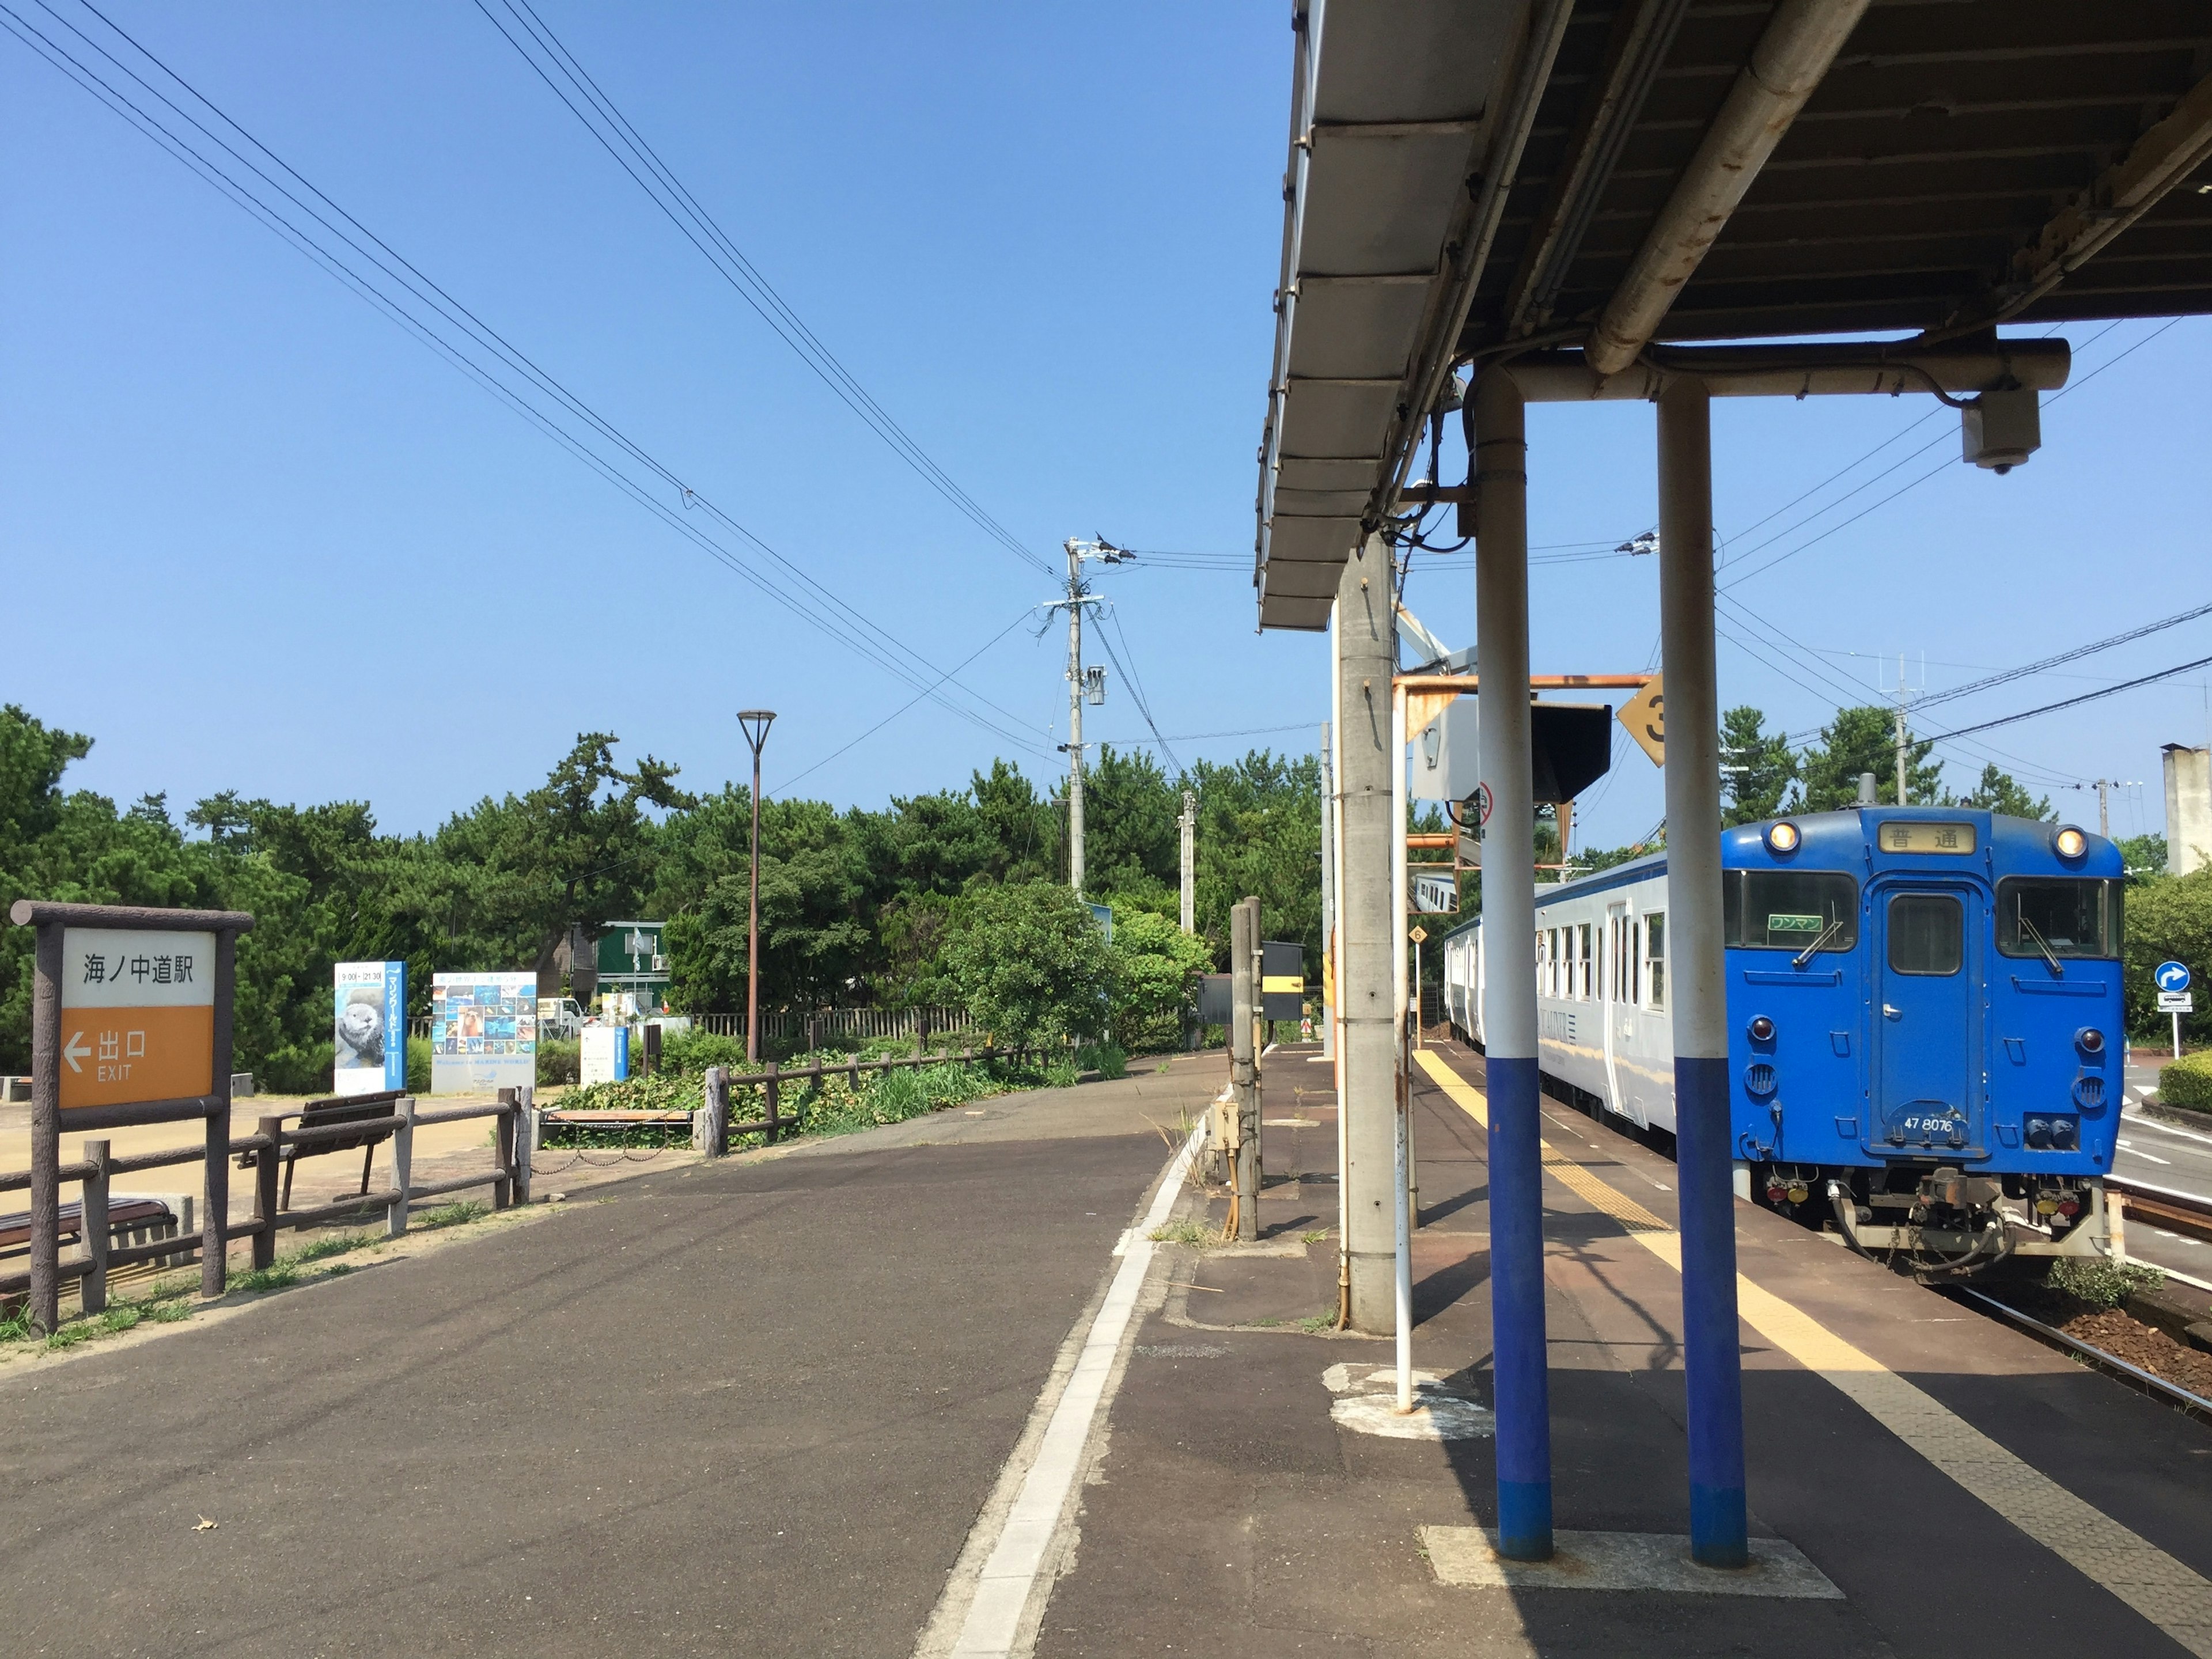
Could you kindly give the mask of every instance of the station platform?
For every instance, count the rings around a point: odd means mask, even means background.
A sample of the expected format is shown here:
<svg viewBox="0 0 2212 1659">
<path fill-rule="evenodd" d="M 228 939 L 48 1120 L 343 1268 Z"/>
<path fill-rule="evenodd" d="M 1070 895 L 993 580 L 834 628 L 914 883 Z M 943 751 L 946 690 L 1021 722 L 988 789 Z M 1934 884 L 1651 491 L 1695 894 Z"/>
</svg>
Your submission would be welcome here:
<svg viewBox="0 0 2212 1659">
<path fill-rule="evenodd" d="M 1496 1563 L 1480 1529 L 1493 1524 L 1483 1061 L 1462 1047 L 1422 1049 L 1413 1092 L 1421 1224 L 1414 1241 L 1415 1366 L 1431 1377 L 1429 1413 L 1465 1437 L 1393 1438 L 1392 1343 L 1330 1332 L 1336 1304 L 1335 1105 L 1329 1068 L 1308 1047 L 1267 1057 L 1261 1243 L 1224 1249 L 1176 1246 L 1135 1337 L 1071 1559 L 1040 1620 L 1038 1654 L 1707 1655 L 1868 1656 L 2015 1652 L 2212 1656 L 2212 1430 L 1763 1209 L 1737 1205 L 1749 1500 L 1758 1565 L 1735 1575 L 1686 1563 L 1687 1478 L 1674 1164 L 1638 1141 L 1548 1099 L 1544 1103 L 1547 1318 L 1559 1564 L 1529 1570 Z M 1223 1198 L 1192 1193 L 1185 1214 L 1219 1227 Z"/>
</svg>

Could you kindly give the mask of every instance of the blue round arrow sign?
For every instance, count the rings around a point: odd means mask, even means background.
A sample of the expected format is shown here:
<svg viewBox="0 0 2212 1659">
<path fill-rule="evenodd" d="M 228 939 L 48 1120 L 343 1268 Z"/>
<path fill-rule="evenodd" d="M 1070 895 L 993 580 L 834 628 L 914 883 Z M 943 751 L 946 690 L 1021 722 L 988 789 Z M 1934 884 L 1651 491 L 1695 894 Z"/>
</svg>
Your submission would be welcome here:
<svg viewBox="0 0 2212 1659">
<path fill-rule="evenodd" d="M 2162 992 L 2176 993 L 2187 990 L 2191 983 L 2191 969 L 2182 963 L 2169 960 L 2160 964 L 2154 971 L 2154 979 L 2157 988 Z"/>
</svg>

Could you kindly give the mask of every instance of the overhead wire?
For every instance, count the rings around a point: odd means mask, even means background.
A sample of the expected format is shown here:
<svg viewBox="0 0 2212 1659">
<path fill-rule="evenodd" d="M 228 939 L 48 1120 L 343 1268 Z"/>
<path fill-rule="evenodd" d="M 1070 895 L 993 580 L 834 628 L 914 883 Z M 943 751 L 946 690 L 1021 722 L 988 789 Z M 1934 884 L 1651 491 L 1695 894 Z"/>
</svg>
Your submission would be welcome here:
<svg viewBox="0 0 2212 1659">
<path fill-rule="evenodd" d="M 1052 574 L 1054 568 L 981 506 L 867 391 L 744 253 L 526 0 L 499 1 L 539 51 L 534 54 L 483 0 L 474 0 L 478 9 L 560 100 L 726 281 L 820 380 L 905 464 L 994 543 L 1041 572 Z"/>
<path fill-rule="evenodd" d="M 1185 769 L 1170 745 L 1170 740 L 1161 734 L 1139 680 L 1132 665 L 1135 653 L 1127 641 L 1118 616 L 1118 610 L 1109 605 L 1106 609 L 1106 620 L 1111 623 L 1115 634 L 1121 637 L 1123 652 L 1129 653 L 1127 664 L 1115 650 L 1113 641 L 1103 627 L 1097 630 L 1102 646 L 1129 685 L 1133 699 L 1168 760 L 1179 775 Z"/>
<path fill-rule="evenodd" d="M 313 223 L 384 276 L 382 284 L 48 33 L 0 0 L 0 24 L 55 68 L 364 300 L 734 574 L 829 636 L 911 685 L 938 672 L 926 658 L 869 619 L 741 523 L 712 503 L 408 261 L 87 0 L 83 9 L 324 206 L 327 215 L 185 109 L 46 0 L 35 0 L 40 9 Z M 562 412 L 676 491 L 684 509 L 700 508 L 781 568 L 782 576 L 769 572 L 699 528 L 564 424 Z M 943 694 L 944 676 L 929 692 L 949 711 L 1006 742 L 1042 754 L 1024 735 Z M 1019 718 L 963 686 L 956 689 L 1017 722 Z M 551 413 L 526 392 L 535 392 L 555 405 Z"/>
</svg>

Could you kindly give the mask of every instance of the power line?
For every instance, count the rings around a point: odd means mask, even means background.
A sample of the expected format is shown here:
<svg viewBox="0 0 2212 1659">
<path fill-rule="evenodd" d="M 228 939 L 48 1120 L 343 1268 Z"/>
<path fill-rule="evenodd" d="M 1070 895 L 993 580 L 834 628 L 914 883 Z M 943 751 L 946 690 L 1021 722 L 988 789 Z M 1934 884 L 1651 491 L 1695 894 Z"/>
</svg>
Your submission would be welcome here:
<svg viewBox="0 0 2212 1659">
<path fill-rule="evenodd" d="M 1134 672 L 1115 650 L 1112 640 L 1103 627 L 1097 630 L 1097 636 L 1108 654 L 1129 685 L 1133 699 L 1164 755 L 1179 775 L 1185 769 L 1170 745 L 1170 740 L 1161 734 L 1139 679 Z M 1115 610 L 1109 605 L 1106 619 L 1111 623 L 1115 634 L 1121 635 L 1123 649 L 1129 653 L 1130 662 L 1134 660 L 1133 649 L 1128 644 Z"/>
<path fill-rule="evenodd" d="M 297 211 L 383 276 L 371 276 L 303 223 L 7 4 L 0 3 L 0 25 L 228 198 L 643 507 L 746 581 L 831 638 L 913 686 L 939 671 L 911 647 L 874 623 L 755 533 L 702 496 L 413 265 L 86 0 L 84 9 L 315 199 L 307 200 L 43 0 L 40 8 Z M 676 492 L 683 511 L 659 498 L 563 422 L 574 420 Z M 687 520 L 694 508 L 717 520 L 781 568 L 781 575 L 763 568 Z M 1042 755 L 1024 737 L 933 688 L 924 694 L 997 738 Z"/>
<path fill-rule="evenodd" d="M 928 690 L 915 696 L 852 739 L 809 767 L 779 783 L 775 789 L 779 794 L 885 728 L 929 696 Z M 939 685 L 977 659 L 1027 620 L 1031 612 L 1026 607 L 1005 628 L 939 679 Z"/>
<path fill-rule="evenodd" d="M 2212 613 L 2212 603 L 2209 603 L 2091 644 L 2083 645 L 2032 664 L 1989 675 L 1983 678 L 1923 696 L 1923 707 L 1956 699 L 2120 646 Z"/>
<path fill-rule="evenodd" d="M 1053 568 L 977 503 L 873 398 L 744 254 L 529 3 L 529 0 L 500 0 L 539 50 L 535 54 L 497 17 L 485 0 L 475 0 L 478 9 L 599 143 L 740 296 L 849 409 L 921 478 L 1000 546 L 1042 572 L 1053 574 Z M 540 61 L 539 52 L 576 94 L 573 98 Z"/>
<path fill-rule="evenodd" d="M 1932 743 L 1949 740 L 2089 702 L 2212 665 L 2212 655 L 2165 670 L 2022 712 L 1913 741 Z"/>
</svg>

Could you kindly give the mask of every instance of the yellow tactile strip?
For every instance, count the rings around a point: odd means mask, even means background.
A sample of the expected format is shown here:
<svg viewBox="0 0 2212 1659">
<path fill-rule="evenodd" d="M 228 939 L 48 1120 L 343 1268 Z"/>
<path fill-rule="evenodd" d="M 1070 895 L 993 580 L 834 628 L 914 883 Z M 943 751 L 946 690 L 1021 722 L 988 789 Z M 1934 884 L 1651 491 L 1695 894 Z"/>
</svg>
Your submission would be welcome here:
<svg viewBox="0 0 2212 1659">
<path fill-rule="evenodd" d="M 2212 1659 L 2212 1582 L 2033 1468 L 1928 1395 L 1791 1304 L 1738 1274 L 1740 1316 L 1767 1341 L 1836 1387 L 1920 1455 L 2024 1533 L 2142 1614 L 2199 1659 Z M 1561 1183 L 1611 1218 L 1677 1272 L 1680 1271 L 1680 1235 L 1656 1216 L 1544 1142 L 1543 1164 Z M 1436 1085 L 1486 1129 L 1486 1100 L 1432 1053 L 1419 1051 L 1416 1057 Z"/>
</svg>

